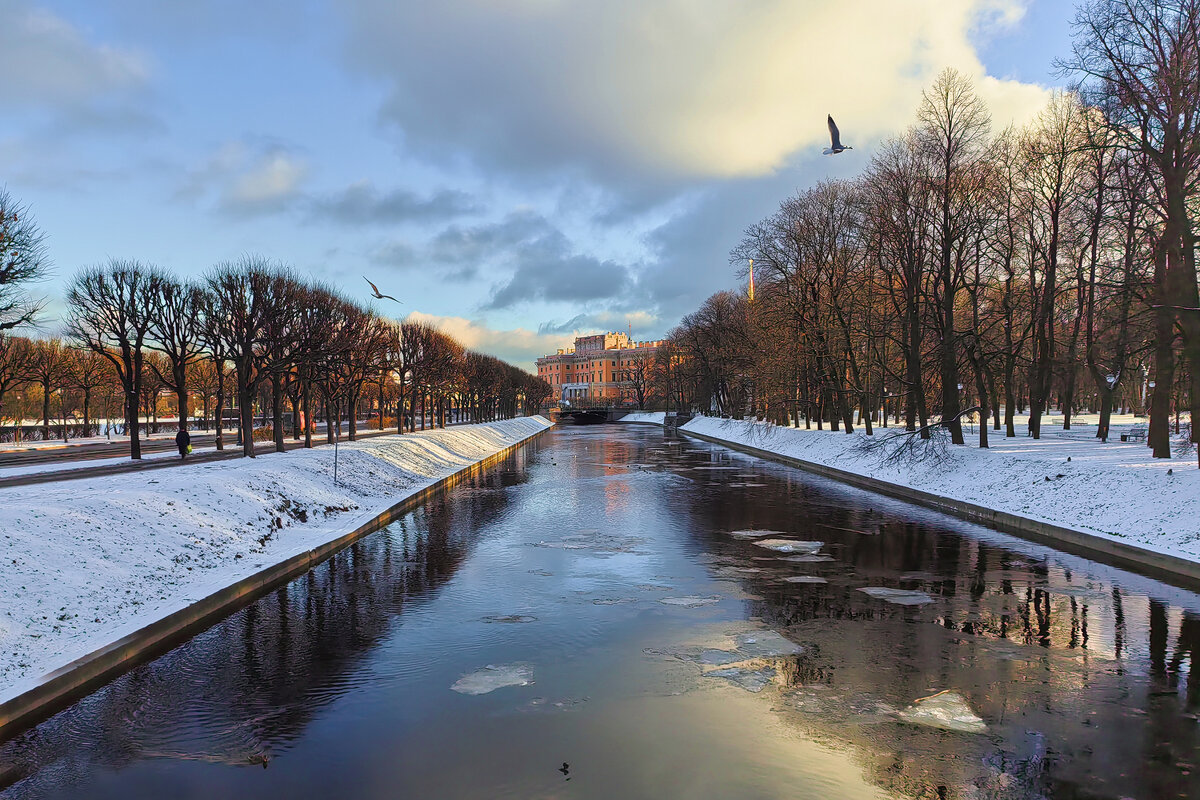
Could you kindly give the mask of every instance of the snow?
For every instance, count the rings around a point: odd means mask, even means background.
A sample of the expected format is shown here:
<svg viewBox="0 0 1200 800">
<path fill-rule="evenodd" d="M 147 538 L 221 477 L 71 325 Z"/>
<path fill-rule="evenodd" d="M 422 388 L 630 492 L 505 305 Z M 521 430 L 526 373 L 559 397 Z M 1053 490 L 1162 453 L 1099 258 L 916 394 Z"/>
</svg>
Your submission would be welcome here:
<svg viewBox="0 0 1200 800">
<path fill-rule="evenodd" d="M 1016 438 L 1005 438 L 1002 431 L 990 431 L 990 449 L 977 448 L 971 431 L 966 432 L 967 446 L 951 446 L 946 462 L 896 466 L 883 464 L 878 457 L 859 453 L 854 447 L 869 437 L 860 429 L 853 434 L 782 427 L 766 424 L 699 416 L 683 425 L 683 430 L 697 433 L 996 510 L 1049 523 L 1152 551 L 1200 562 L 1200 473 L 1193 456 L 1155 460 L 1143 442 L 1121 443 L 1118 436 L 1134 424 L 1145 426 L 1144 420 L 1121 419 L 1106 444 L 1094 438 L 1095 425 L 1084 424 L 1067 432 L 1052 424 L 1039 441 L 1025 435 L 1024 426 L 1018 426 Z M 875 437 L 896 431 L 875 427 Z"/>
<path fill-rule="evenodd" d="M 664 424 L 665 416 L 665 412 L 643 412 L 639 411 L 629 413 L 617 421 L 624 423 L 639 423 Z"/>
<path fill-rule="evenodd" d="M 187 464 L 168 470 L 123 474 L 0 489 L 0 700 L 20 694 L 42 675 L 262 569 L 348 533 L 396 503 L 453 472 L 551 426 L 542 416 L 341 443 L 336 486 L 332 480 L 334 449 L 295 450 L 265 458 Z"/>
<path fill-rule="evenodd" d="M 132 459 L 128 455 L 106 458 L 54 461 L 54 462 L 6 467 L 0 467 L 0 478 L 11 477 L 34 474 L 54 473 L 131 463 Z M 141 462 L 156 461 L 166 459 L 180 459 L 178 451 L 162 451 L 164 452 L 146 453 L 142 455 Z M 208 447 L 193 448 L 193 455 L 215 452 L 215 445 Z"/>
</svg>

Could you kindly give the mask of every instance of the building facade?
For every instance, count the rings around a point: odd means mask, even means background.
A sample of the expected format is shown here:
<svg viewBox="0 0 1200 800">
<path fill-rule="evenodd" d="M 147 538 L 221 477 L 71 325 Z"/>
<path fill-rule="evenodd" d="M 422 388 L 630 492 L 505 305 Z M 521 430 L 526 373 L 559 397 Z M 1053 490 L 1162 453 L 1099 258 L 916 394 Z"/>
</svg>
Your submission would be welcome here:
<svg viewBox="0 0 1200 800">
<path fill-rule="evenodd" d="M 561 350 L 554 354 L 537 359 L 538 376 L 548 382 L 553 390 L 550 402 L 577 405 L 634 405 L 630 395 L 630 373 L 640 367 L 638 362 L 646 362 L 653 359 L 654 354 L 663 341 L 633 342 L 625 333 L 609 333 L 576 337 L 574 348 Z"/>
</svg>

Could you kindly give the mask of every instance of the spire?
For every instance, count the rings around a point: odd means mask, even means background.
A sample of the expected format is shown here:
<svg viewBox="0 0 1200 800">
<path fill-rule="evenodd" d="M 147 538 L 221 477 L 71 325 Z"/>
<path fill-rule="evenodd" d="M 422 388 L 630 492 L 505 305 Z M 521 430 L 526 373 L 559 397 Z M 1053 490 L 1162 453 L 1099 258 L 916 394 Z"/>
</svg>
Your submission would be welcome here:
<svg viewBox="0 0 1200 800">
<path fill-rule="evenodd" d="M 753 265 L 754 261 L 751 257 L 749 260 L 749 274 L 748 297 L 749 302 L 753 302 L 755 298 L 755 289 Z"/>
</svg>

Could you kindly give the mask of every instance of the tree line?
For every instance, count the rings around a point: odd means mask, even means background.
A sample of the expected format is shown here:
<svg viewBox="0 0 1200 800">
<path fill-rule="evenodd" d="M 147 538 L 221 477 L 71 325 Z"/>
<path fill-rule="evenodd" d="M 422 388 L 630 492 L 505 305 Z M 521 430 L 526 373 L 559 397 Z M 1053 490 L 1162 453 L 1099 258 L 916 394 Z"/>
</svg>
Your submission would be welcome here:
<svg viewBox="0 0 1200 800">
<path fill-rule="evenodd" d="M 658 384 L 675 405 L 738 415 L 749 413 L 786 424 L 825 422 L 848 431 L 895 417 L 925 438 L 938 425 L 962 445 L 964 418 L 977 415 L 980 447 L 988 445 L 988 428 L 1016 436 L 1015 414 L 1028 408 L 1028 433 L 1037 438 L 1049 408 L 1061 409 L 1065 429 L 1083 407 L 1099 412 L 1098 438 L 1107 439 L 1114 406 L 1149 411 L 1148 442 L 1155 457 L 1171 457 L 1171 432 L 1180 433 L 1180 419 L 1200 419 L 1200 296 L 1197 284 L 1194 222 L 1200 204 L 1200 3 L 1191 0 L 1097 0 L 1079 9 L 1074 26 L 1073 56 L 1062 65 L 1080 78 L 1073 90 L 1057 92 L 1029 126 L 993 131 L 988 110 L 966 76 L 947 69 L 923 93 L 915 121 L 905 133 L 881 144 L 861 174 L 852 180 L 825 180 L 784 200 L 775 213 L 749 227 L 729 258 L 743 277 L 753 268 L 755 295 L 719 291 L 673 330 L 658 359 Z M 1200 432 L 1193 426 L 1181 446 L 1194 445 Z"/>
<path fill-rule="evenodd" d="M 374 413 L 374 428 L 395 427 L 398 433 L 460 421 L 486 421 L 535 412 L 551 391 L 544 381 L 496 358 L 465 349 L 456 339 L 420 321 L 392 321 L 347 299 L 328 286 L 303 280 L 286 266 L 256 255 L 218 265 L 198 282 L 183 281 L 154 266 L 135 261 L 114 260 L 79 271 L 69 286 L 64 337 L 33 339 L 13 335 L 13 329 L 30 323 L 39 309 L 24 296 L 19 281 L 0 282 L 0 413 L 18 423 L 37 398 L 43 438 L 50 438 L 52 419 L 60 423 L 65 437 L 69 420 L 82 419 L 76 430 L 89 436 L 98 410 L 107 418 L 114 409 L 123 419 L 132 458 L 140 458 L 141 420 L 157 419 L 160 396 L 172 395 L 180 426 L 187 425 L 193 401 L 201 400 L 205 426 L 214 420 L 217 449 L 225 449 L 224 422 L 233 408 L 243 455 L 254 456 L 256 428 L 271 435 L 277 451 L 283 451 L 287 429 L 311 448 L 318 416 L 326 421 L 325 439 L 332 442 L 345 417 L 350 440 L 356 437 L 361 414 Z"/>
</svg>

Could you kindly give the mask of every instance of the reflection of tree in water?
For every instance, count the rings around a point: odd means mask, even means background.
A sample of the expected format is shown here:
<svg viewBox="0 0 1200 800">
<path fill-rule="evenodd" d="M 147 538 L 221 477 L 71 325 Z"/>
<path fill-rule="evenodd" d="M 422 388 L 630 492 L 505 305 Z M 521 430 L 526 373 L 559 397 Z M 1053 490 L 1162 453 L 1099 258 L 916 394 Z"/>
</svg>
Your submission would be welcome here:
<svg viewBox="0 0 1200 800">
<path fill-rule="evenodd" d="M 431 600 L 477 545 L 477 533 L 502 513 L 508 497 L 503 487 L 524 482 L 524 454 L 518 451 L 504 465 L 468 480 L 448 497 L 437 497 L 381 532 L 366 537 L 304 575 L 159 658 L 137 668 L 39 726 L 0 746 L 0 789 L 28 777 L 12 789 L 13 796 L 39 796 L 85 782 L 98 765 L 113 770 L 146 758 L 172 758 L 264 767 L 298 738 L 320 709 L 371 676 L 357 666 L 392 629 L 400 613 Z"/>
<path fill-rule="evenodd" d="M 748 593 L 765 599 L 748 603 L 748 612 L 805 645 L 807 653 L 776 668 L 799 721 L 815 735 L 854 744 L 867 773 L 889 791 L 917 797 L 1196 797 L 1200 784 L 1190 774 L 1200 763 L 1200 615 L 1169 610 L 1163 603 L 1125 594 L 1118 586 L 1101 587 L 1065 568 L 927 524 L 893 518 L 806 478 L 774 480 L 769 486 L 756 493 L 713 486 L 679 511 L 694 516 L 694 530 L 713 532 L 699 543 L 717 565 L 737 564 L 755 552 L 723 532 L 750 527 L 782 531 L 824 542 L 835 563 L 789 566 L 764 563 L 766 574 L 738 578 Z M 989 724 L 989 735 L 969 735 L 908 726 L 896 721 L 893 712 L 940 688 L 957 689 Z M 909 608 L 881 603 L 856 590 L 864 584 L 919 590 L 936 597 L 934 607 Z M 815 572 L 830 579 L 829 585 L 780 584 L 776 570 Z M 1172 637 L 1170 620 L 1178 617 L 1178 632 Z"/>
</svg>

